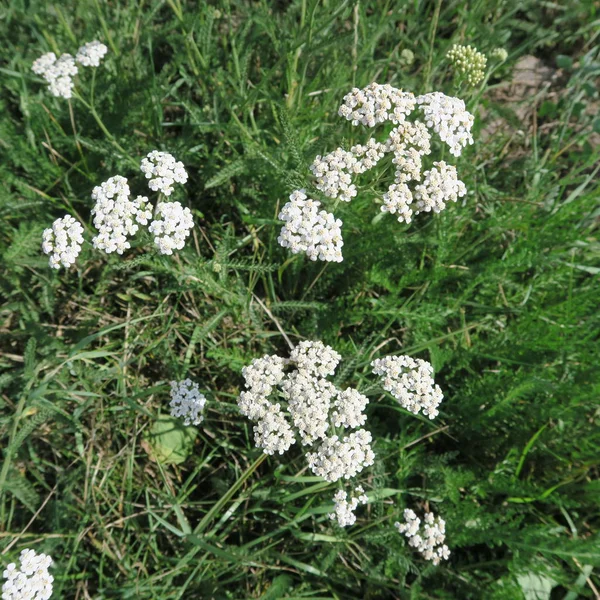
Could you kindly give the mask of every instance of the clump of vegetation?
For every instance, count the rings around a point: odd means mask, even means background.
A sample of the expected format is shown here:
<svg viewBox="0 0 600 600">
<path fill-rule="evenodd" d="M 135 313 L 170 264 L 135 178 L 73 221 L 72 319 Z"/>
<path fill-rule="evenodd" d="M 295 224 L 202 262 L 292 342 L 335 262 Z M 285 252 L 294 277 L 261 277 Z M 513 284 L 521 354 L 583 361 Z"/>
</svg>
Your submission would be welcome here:
<svg viewBox="0 0 600 600">
<path fill-rule="evenodd" d="M 0 238 L 1 339 L 0 344 L 0 549 L 6 581 L 15 582 L 17 568 L 42 572 L 34 585 L 58 598 L 474 598 L 509 599 L 594 598 L 599 585 L 597 350 L 599 285 L 597 76 L 600 64 L 592 7 L 490 2 L 464 8 L 456 3 L 269 3 L 217 2 L 210 6 L 181 0 L 113 5 L 86 1 L 67 6 L 15 0 L 6 4 L 0 24 L 2 47 Z M 281 458 L 255 447 L 255 424 L 237 406 L 245 385 L 243 369 L 261 355 L 287 357 L 306 340 L 320 340 L 343 359 L 327 383 L 356 402 L 355 426 L 368 428 L 374 460 L 345 488 L 310 470 L 300 436 Z M 347 94 L 375 83 L 420 96 L 464 99 L 474 142 L 449 160 L 445 146 L 432 138 L 434 160 L 455 168 L 465 189 L 452 209 L 411 219 L 424 178 L 411 180 L 413 201 L 398 188 L 395 152 L 378 152 L 374 142 L 359 156 L 379 163 L 351 180 L 351 206 L 337 204 L 315 159 L 366 145 L 365 132 L 335 115 Z M 280 214 L 292 192 L 343 214 L 343 261 L 319 262 L 280 246 Z M 91 190 L 122 172 L 134 191 L 153 181 L 160 200 L 135 207 L 125 253 L 100 253 L 88 243 L 98 233 Z M 421 379 L 401 370 L 378 383 L 372 367 L 394 369 L 384 356 L 430 365 L 444 402 L 432 384 L 426 415 L 413 396 Z M 446 53 L 454 45 L 471 46 L 489 58 L 483 78 L 473 88 L 454 78 Z M 555 75 L 515 99 L 512 71 L 525 55 L 539 57 Z M 393 139 L 396 122 L 377 122 L 381 140 Z M 51 269 L 41 247 L 44 234 L 55 263 L 69 269 Z M 164 240 L 170 220 L 182 229 L 173 244 Z M 80 71 L 76 60 L 62 53 L 79 47 Z M 107 194 L 102 213 L 114 218 Z"/>
</svg>

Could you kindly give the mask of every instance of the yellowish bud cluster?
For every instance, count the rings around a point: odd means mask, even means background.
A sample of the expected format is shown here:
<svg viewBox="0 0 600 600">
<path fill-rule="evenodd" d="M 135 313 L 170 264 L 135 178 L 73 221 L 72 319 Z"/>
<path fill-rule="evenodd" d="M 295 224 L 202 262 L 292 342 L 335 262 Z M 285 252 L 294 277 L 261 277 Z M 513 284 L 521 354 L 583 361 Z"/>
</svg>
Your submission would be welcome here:
<svg viewBox="0 0 600 600">
<path fill-rule="evenodd" d="M 482 81 L 484 77 L 487 60 L 486 56 L 470 45 L 465 46 L 454 44 L 446 56 L 452 64 L 456 74 L 467 83 L 470 87 L 474 87 Z"/>
</svg>

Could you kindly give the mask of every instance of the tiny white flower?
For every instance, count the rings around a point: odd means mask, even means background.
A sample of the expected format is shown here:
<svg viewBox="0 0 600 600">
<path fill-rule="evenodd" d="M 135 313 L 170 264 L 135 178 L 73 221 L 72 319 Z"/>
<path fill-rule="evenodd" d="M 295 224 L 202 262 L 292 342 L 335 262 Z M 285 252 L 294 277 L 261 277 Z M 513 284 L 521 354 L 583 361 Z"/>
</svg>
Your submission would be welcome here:
<svg viewBox="0 0 600 600">
<path fill-rule="evenodd" d="M 326 438 L 318 447 L 316 452 L 306 454 L 309 467 L 314 474 L 321 477 L 330 482 L 334 482 L 342 478 L 347 479 L 354 477 L 366 467 L 373 464 L 375 456 L 371 447 L 372 437 L 370 433 L 362 428 L 339 440 L 337 435 Z"/>
<path fill-rule="evenodd" d="M 51 52 L 43 55 L 35 61 L 32 66 L 32 70 L 37 74 L 43 76 L 49 85 L 50 92 L 57 97 L 71 98 L 74 85 L 73 78 L 77 73 L 78 69 L 75 63 L 75 59 L 69 54 L 63 54 L 57 59 L 55 54 Z"/>
<path fill-rule="evenodd" d="M 463 100 L 445 95 L 439 92 L 434 92 L 416 97 L 416 102 L 424 113 L 426 125 L 437 133 L 442 141 L 446 143 L 454 156 L 460 156 L 462 149 L 473 142 L 471 131 L 474 121 L 473 115 L 467 111 Z"/>
<path fill-rule="evenodd" d="M 425 513 L 424 518 L 424 526 L 421 528 L 421 521 L 412 509 L 404 509 L 404 523 L 395 522 L 395 527 L 409 539 L 409 545 L 416 548 L 426 560 L 432 561 L 434 565 L 439 565 L 440 561 L 449 559 L 450 551 L 445 543 L 445 522 L 442 518 L 434 516 L 431 512 Z"/>
<path fill-rule="evenodd" d="M 376 124 L 390 121 L 395 124 L 403 122 L 407 116 L 412 112 L 415 106 L 415 96 L 411 93 L 396 89 L 388 84 L 382 84 L 373 83 L 363 89 L 354 88 L 344 98 L 338 114 L 350 121 L 355 125 L 361 124 L 373 128 Z"/>
<path fill-rule="evenodd" d="M 199 392 L 199 385 L 188 378 L 180 382 L 175 381 L 171 381 L 171 399 L 170 404 L 172 417 L 182 417 L 184 420 L 184 425 L 199 425 L 203 420 L 203 411 L 205 406 L 206 400 L 205 396 Z"/>
<path fill-rule="evenodd" d="M 444 398 L 439 386 L 433 381 L 433 368 L 431 364 L 421 359 L 414 359 L 408 356 L 388 356 L 381 359 L 377 359 L 372 362 L 373 373 L 380 376 L 384 389 L 392 394 L 404 408 L 415 414 L 422 412 L 432 420 L 439 414 L 438 407 Z"/>
<path fill-rule="evenodd" d="M 43 553 L 39 554 L 30 549 L 23 549 L 20 554 L 20 565 L 18 569 L 16 563 L 10 563 L 3 573 L 4 583 L 2 587 L 2 600 L 47 600 L 51 597 L 53 589 L 53 577 L 48 570 L 53 563 L 51 557 Z"/>
<path fill-rule="evenodd" d="M 335 218 L 333 214 L 323 210 L 319 211 L 320 202 L 308 198 L 303 190 L 297 190 L 290 195 L 290 201 L 284 205 L 279 215 L 279 219 L 285 222 L 278 237 L 278 241 L 281 246 L 289 248 L 293 254 L 304 252 L 312 260 L 341 262 L 343 259 L 341 250 L 343 243 L 341 231 L 342 221 Z"/>
<path fill-rule="evenodd" d="M 96 40 L 85 44 L 79 48 L 75 60 L 84 66 L 90 67 L 98 67 L 101 61 L 107 52 L 108 50 L 107 46 Z"/>
<path fill-rule="evenodd" d="M 192 214 L 189 208 L 182 206 L 180 202 L 159 202 L 156 208 L 156 218 L 150 223 L 149 230 L 154 236 L 154 243 L 162 254 L 171 255 L 174 250 L 181 250 L 185 245 L 185 241 L 194 225 Z"/>
<path fill-rule="evenodd" d="M 49 263 L 52 268 L 59 269 L 61 265 L 67 269 L 74 264 L 81 250 L 81 245 L 84 241 L 83 236 L 83 226 L 70 215 L 66 215 L 65 217 L 55 220 L 51 228 L 45 229 L 43 233 L 42 249 L 44 253 L 50 255 Z"/>
<path fill-rule="evenodd" d="M 139 196 L 133 200 L 130 197 L 130 189 L 126 178 L 119 176 L 114 176 L 92 190 L 92 199 L 96 202 L 91 212 L 94 217 L 94 225 L 98 230 L 98 234 L 92 240 L 94 247 L 107 253 L 116 252 L 120 254 L 130 247 L 129 237 L 135 234 L 139 228 L 138 224 L 146 224 L 151 215 L 148 198 Z"/>
<path fill-rule="evenodd" d="M 462 181 L 458 179 L 456 168 L 451 165 L 447 165 L 444 161 L 434 162 L 432 168 L 424 173 L 424 180 L 422 184 L 416 186 L 414 193 L 415 214 L 422 212 L 431 212 L 438 213 L 446 207 L 446 203 L 450 201 L 456 202 L 458 199 L 466 194 L 466 187 Z"/>
<path fill-rule="evenodd" d="M 165 196 L 169 196 L 173 190 L 173 183 L 186 184 L 188 176 L 183 164 L 181 161 L 176 161 L 174 157 L 168 153 L 155 150 L 149 153 L 146 158 L 142 159 L 141 166 L 141 170 L 149 181 L 148 183 L 151 190 L 162 192 Z"/>
<path fill-rule="evenodd" d="M 355 511 L 360 504 L 366 504 L 368 499 L 364 492 L 363 486 L 357 486 L 348 500 L 348 493 L 343 490 L 339 490 L 334 496 L 335 512 L 328 515 L 330 519 L 335 520 L 342 527 L 353 525 L 356 521 Z"/>
<path fill-rule="evenodd" d="M 333 375 L 341 359 L 341 355 L 332 348 L 324 344 L 320 341 L 310 341 L 306 340 L 301 342 L 294 348 L 290 354 L 290 361 L 294 362 L 300 370 L 306 371 L 310 374 L 325 377 L 329 375 Z"/>
</svg>

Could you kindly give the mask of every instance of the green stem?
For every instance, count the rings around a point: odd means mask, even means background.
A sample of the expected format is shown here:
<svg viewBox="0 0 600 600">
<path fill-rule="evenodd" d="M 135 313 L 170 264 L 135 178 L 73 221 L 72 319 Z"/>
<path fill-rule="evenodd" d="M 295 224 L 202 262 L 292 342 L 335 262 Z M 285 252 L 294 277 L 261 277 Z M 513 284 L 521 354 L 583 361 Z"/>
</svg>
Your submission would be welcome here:
<svg viewBox="0 0 600 600">
<path fill-rule="evenodd" d="M 434 14 L 430 31 L 429 42 L 429 55 L 425 70 L 424 92 L 430 92 L 430 85 L 431 71 L 433 56 L 435 37 L 437 30 L 442 0 L 437 0 L 434 12 Z"/>
<path fill-rule="evenodd" d="M 104 124 L 101 118 L 92 104 L 83 99 L 77 92 L 74 96 L 90 111 L 96 122 L 106 137 L 119 152 L 133 164 L 138 165 L 137 161 L 135 161 L 117 141 Z"/>
<path fill-rule="evenodd" d="M 231 499 L 245 482 L 262 463 L 266 459 L 267 455 L 262 453 L 246 470 L 236 482 L 231 487 L 214 505 L 206 514 L 198 524 L 194 530 L 194 534 L 201 534 L 207 527 L 210 522 L 222 507 L 231 500 Z"/>
</svg>

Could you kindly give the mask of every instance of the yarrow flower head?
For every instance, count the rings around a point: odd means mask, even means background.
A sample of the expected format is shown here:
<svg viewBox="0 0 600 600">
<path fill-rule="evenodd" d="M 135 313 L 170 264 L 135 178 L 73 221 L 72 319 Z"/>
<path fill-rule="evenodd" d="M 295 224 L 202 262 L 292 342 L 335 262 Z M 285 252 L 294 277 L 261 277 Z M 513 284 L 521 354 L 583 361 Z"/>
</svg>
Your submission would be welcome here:
<svg viewBox="0 0 600 600">
<path fill-rule="evenodd" d="M 53 51 L 43 55 L 35 61 L 32 66 L 33 72 L 41 76 L 48 82 L 50 91 L 54 96 L 68 99 L 72 97 L 72 91 L 74 86 L 73 77 L 78 73 L 78 69 L 75 63 L 75 59 L 71 55 L 66 53 L 57 58 Z"/>
<path fill-rule="evenodd" d="M 37 554 L 33 549 L 23 549 L 20 554 L 20 562 L 19 569 L 15 563 L 9 563 L 3 573 L 5 581 L 2 587 L 2 600 L 47 600 L 51 597 L 53 588 L 53 577 L 48 570 L 52 563 L 51 557 L 43 553 Z"/>
<path fill-rule="evenodd" d="M 53 269 L 59 269 L 61 265 L 67 269 L 74 264 L 81 250 L 81 245 L 84 241 L 83 236 L 83 226 L 71 216 L 67 214 L 65 217 L 55 220 L 51 228 L 44 229 L 42 247 L 44 253 L 50 255 L 49 264 Z"/>
<path fill-rule="evenodd" d="M 363 486 L 357 486 L 348 499 L 348 492 L 340 489 L 333 497 L 335 507 L 334 512 L 328 515 L 330 519 L 335 520 L 342 527 L 353 525 L 356 521 L 355 511 L 359 504 L 366 504 L 368 499 L 364 492 Z"/>
<path fill-rule="evenodd" d="M 475 48 L 469 45 L 460 45 L 454 44 L 448 52 L 446 56 L 450 61 L 457 76 L 469 86 L 474 87 L 483 80 L 487 63 L 487 58 Z"/>
<path fill-rule="evenodd" d="M 120 255 L 131 246 L 130 238 L 139 231 L 140 225 L 147 226 L 149 231 L 154 237 L 154 242 L 162 254 L 172 255 L 173 251 L 182 249 L 194 225 L 192 214 L 189 208 L 185 208 L 178 202 L 159 202 L 154 208 L 148 197 L 139 195 L 133 199 L 127 178 L 117 175 L 93 188 L 91 196 L 94 203 L 91 211 L 94 225 L 99 232 L 92 239 L 93 247 L 109 254 L 115 252 Z M 54 222 L 53 227 L 45 230 L 43 234 L 42 248 L 45 253 L 50 255 L 50 266 L 58 269 L 62 265 L 67 267 L 74 263 L 81 249 L 83 227 L 69 216 Z M 34 68 L 37 72 L 41 72 L 56 59 L 53 54 L 38 59 Z M 177 175 L 178 180 L 183 181 L 182 177 Z"/>
<path fill-rule="evenodd" d="M 96 202 L 91 212 L 94 217 L 94 224 L 99 233 L 92 240 L 94 247 L 109 254 L 115 252 L 122 254 L 124 250 L 131 247 L 127 237 L 135 234 L 139 228 L 138 224 L 145 224 L 152 215 L 147 197 L 138 196 L 134 201 L 130 197 L 130 189 L 126 178 L 119 176 L 114 176 L 93 189 L 91 197 Z"/>
<path fill-rule="evenodd" d="M 192 214 L 189 208 L 182 206 L 180 202 L 160 202 L 156 208 L 156 216 L 160 217 L 152 221 L 148 230 L 154 235 L 154 243 L 162 254 L 172 255 L 174 249 L 180 250 L 184 247 L 186 238 L 189 236 L 194 224 Z"/>
<path fill-rule="evenodd" d="M 319 260 L 331 262 L 341 262 L 343 259 L 341 250 L 343 243 L 341 231 L 342 221 L 336 218 L 330 213 L 323 210 L 319 211 L 320 202 L 308 198 L 303 190 L 297 190 L 290 195 L 290 201 L 283 206 L 278 218 L 285 222 L 278 237 L 278 241 L 281 246 L 289 248 L 293 254 L 304 252 L 313 261 Z"/>
<path fill-rule="evenodd" d="M 267 454 L 284 454 L 298 439 L 303 446 L 313 446 L 313 452 L 306 450 L 305 455 L 311 472 L 331 482 L 351 479 L 374 462 L 374 453 L 371 447 L 372 437 L 366 429 L 358 429 L 340 439 L 332 429 L 332 422 L 337 428 L 354 429 L 366 424 L 366 416 L 363 412 L 368 402 L 367 397 L 351 387 L 342 392 L 325 378 L 333 374 L 341 358 L 335 350 L 319 341 L 303 341 L 294 348 L 287 359 L 274 355 L 255 359 L 242 370 L 246 389 L 240 395 L 238 401 L 240 412 L 255 422 L 254 429 L 255 444 Z M 340 503 L 340 523 L 351 524 L 349 515 L 358 505 L 358 500 L 351 499 L 343 508 Z"/>
<path fill-rule="evenodd" d="M 206 399 L 204 395 L 200 393 L 198 384 L 188 378 L 180 382 L 174 381 L 170 381 L 171 389 L 171 399 L 170 403 L 171 411 L 171 416 L 178 418 L 183 417 L 185 426 L 194 425 L 198 425 L 203 421 L 204 417 L 202 413 L 206 403 Z"/>
<path fill-rule="evenodd" d="M 183 164 L 181 161 L 176 161 L 174 157 L 168 153 L 155 150 L 149 153 L 146 158 L 142 159 L 141 166 L 141 170 L 150 181 L 148 183 L 151 190 L 161 192 L 166 196 L 170 196 L 173 190 L 173 183 L 186 184 L 188 176 Z"/>
<path fill-rule="evenodd" d="M 432 169 L 425 171 L 423 185 L 416 185 L 414 194 L 415 202 L 415 214 L 422 212 L 431 212 L 438 213 L 446 207 L 446 203 L 450 201 L 456 202 L 458 199 L 466 194 L 466 187 L 463 182 L 458 179 L 456 169 L 453 165 L 448 165 L 443 161 L 438 162 L 434 162 Z"/>
<path fill-rule="evenodd" d="M 444 398 L 439 386 L 433 381 L 433 368 L 431 364 L 421 359 L 414 359 L 408 356 L 388 356 L 381 359 L 377 359 L 372 362 L 373 373 L 380 376 L 384 389 L 392 394 L 399 402 L 402 407 L 415 414 L 422 412 L 432 420 L 439 414 L 438 407 Z"/>
<path fill-rule="evenodd" d="M 98 67 L 101 61 L 106 54 L 108 50 L 107 46 L 96 40 L 85 44 L 79 48 L 76 57 L 76 61 L 82 65 L 88 67 Z"/>
<path fill-rule="evenodd" d="M 445 521 L 439 517 L 435 517 L 433 513 L 429 512 L 424 514 L 424 526 L 421 528 L 421 521 L 413 510 L 407 508 L 404 512 L 404 523 L 395 522 L 395 527 L 408 538 L 409 544 L 420 552 L 425 559 L 431 561 L 435 565 L 439 565 L 440 561 L 449 559 L 450 551 L 445 543 Z"/>
<path fill-rule="evenodd" d="M 403 122 L 408 115 L 412 112 L 415 106 L 415 98 L 413 94 L 395 88 L 388 84 L 383 85 L 372 83 L 363 89 L 353 88 L 351 92 L 345 96 L 339 110 L 339 115 L 351 121 L 353 125 L 362 124 L 369 127 L 373 127 L 379 123 L 383 123 L 388 120 L 395 124 Z"/>
<path fill-rule="evenodd" d="M 431 130 L 450 148 L 450 153 L 459 157 L 464 147 L 473 143 L 471 131 L 475 118 L 467 111 L 463 101 L 437 92 L 418 96 L 391 86 L 373 83 L 362 89 L 355 88 L 345 96 L 339 110 L 339 115 L 350 121 L 355 126 L 363 125 L 369 127 L 388 122 L 395 125 L 383 142 L 370 137 L 365 145 L 357 144 L 348 149 L 339 148 L 323 156 L 318 154 L 310 166 L 316 188 L 326 197 L 348 203 L 358 194 L 355 177 L 374 168 L 386 154 L 393 154 L 394 181 L 383 195 L 382 211 L 396 215 L 399 222 L 410 223 L 414 215 L 424 212 L 443 210 L 449 200 L 454 201 L 467 192 L 465 186 L 457 177 L 455 168 L 443 162 L 434 163 L 432 168 L 423 172 L 423 158 L 431 153 Z M 295 190 L 278 215 L 285 223 L 278 238 L 279 244 L 295 253 L 305 252 L 312 260 L 341 262 L 343 241 L 341 231 L 342 222 L 327 210 L 319 210 L 321 203 L 307 197 L 305 190 Z M 407 120 L 417 108 L 424 115 L 424 120 Z M 424 179 L 423 183 L 413 189 L 408 185 L 412 182 L 420 182 Z"/>
<path fill-rule="evenodd" d="M 457 98 L 447 96 L 439 92 L 434 92 L 417 97 L 416 102 L 424 113 L 426 125 L 437 133 L 442 141 L 446 143 L 450 149 L 450 153 L 456 156 L 460 156 L 462 149 L 473 142 L 471 131 L 474 121 L 473 115 L 467 111 L 464 101 Z"/>
</svg>

